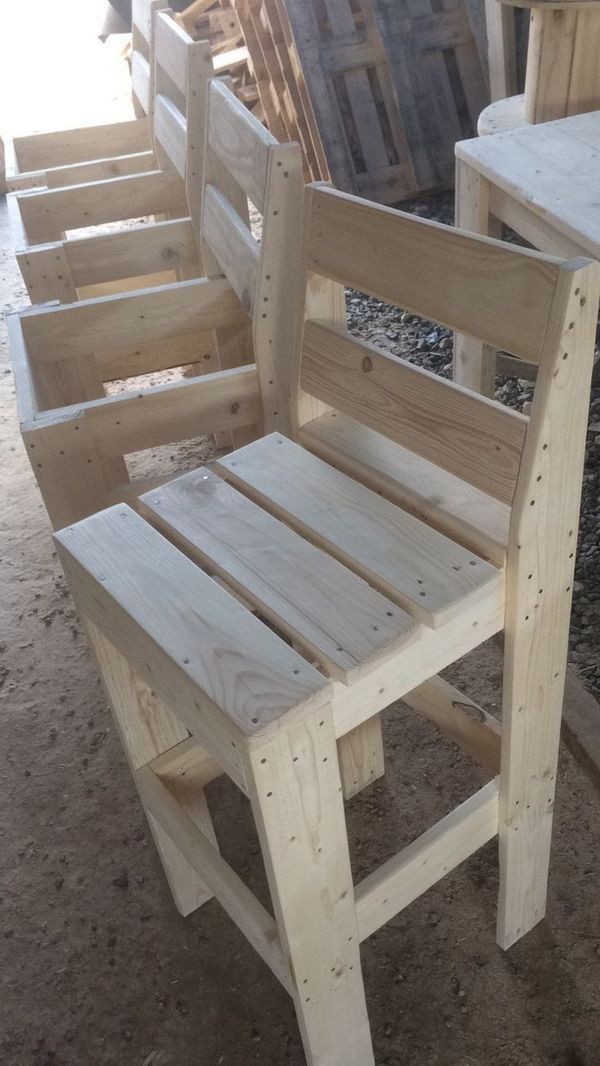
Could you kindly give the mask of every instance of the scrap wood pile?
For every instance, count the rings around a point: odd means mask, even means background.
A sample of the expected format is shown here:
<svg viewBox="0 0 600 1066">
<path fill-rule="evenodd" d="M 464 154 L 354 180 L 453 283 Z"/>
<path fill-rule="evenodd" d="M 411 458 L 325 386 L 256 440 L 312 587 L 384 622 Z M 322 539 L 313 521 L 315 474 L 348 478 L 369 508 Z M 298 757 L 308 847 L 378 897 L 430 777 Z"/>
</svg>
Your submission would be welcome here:
<svg viewBox="0 0 600 1066">
<path fill-rule="evenodd" d="M 251 62 L 237 14 L 230 0 L 196 0 L 175 17 L 180 26 L 196 41 L 204 40 L 209 42 L 216 70 L 221 74 L 228 73 L 232 78 L 234 88 L 237 96 L 253 109 L 259 100 L 258 93 Z"/>
<path fill-rule="evenodd" d="M 308 180 L 331 180 L 339 188 L 389 204 L 420 192 L 448 187 L 452 183 L 454 143 L 473 134 L 479 114 L 490 98 L 484 69 L 485 31 L 481 23 L 482 7 L 466 0 L 447 0 L 440 6 L 426 0 L 416 8 L 390 0 L 229 0 L 237 13 L 254 70 L 265 121 L 276 138 L 300 141 Z"/>
</svg>

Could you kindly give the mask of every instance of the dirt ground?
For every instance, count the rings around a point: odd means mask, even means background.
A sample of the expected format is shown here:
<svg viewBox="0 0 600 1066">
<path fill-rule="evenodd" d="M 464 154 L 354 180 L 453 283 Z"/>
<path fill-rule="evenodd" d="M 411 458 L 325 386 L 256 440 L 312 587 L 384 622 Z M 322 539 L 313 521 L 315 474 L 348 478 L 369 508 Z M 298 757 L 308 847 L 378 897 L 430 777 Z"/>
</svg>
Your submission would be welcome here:
<svg viewBox="0 0 600 1066">
<path fill-rule="evenodd" d="M 184 921 L 174 910 L 51 542 L 50 529 L 17 429 L 12 378 L 3 322 L 0 340 L 0 444 L 2 488 L 0 582 L 0 843 L 0 1063 L 4 1066 L 249 1066 L 300 1066 L 304 1061 L 290 999 L 214 901 Z M 498 861 L 494 844 L 488 846 L 367 941 L 362 948 L 365 980 L 378 1066 L 597 1066 L 600 1062 L 600 799 L 593 785 L 571 756 L 564 752 L 559 781 L 548 919 L 505 955 L 493 943 Z M 387 775 L 348 805 L 355 879 L 361 877 L 484 783 L 481 771 L 426 724 L 399 706 L 386 712 Z M 264 875 L 246 801 L 225 779 L 210 786 L 211 803 L 224 854 L 266 903 Z M 494 644 L 473 654 L 451 677 L 490 710 L 498 710 L 501 661 Z M 0 306 L 4 312 L 26 301 L 10 248 L 5 201 L 0 200 Z"/>
</svg>

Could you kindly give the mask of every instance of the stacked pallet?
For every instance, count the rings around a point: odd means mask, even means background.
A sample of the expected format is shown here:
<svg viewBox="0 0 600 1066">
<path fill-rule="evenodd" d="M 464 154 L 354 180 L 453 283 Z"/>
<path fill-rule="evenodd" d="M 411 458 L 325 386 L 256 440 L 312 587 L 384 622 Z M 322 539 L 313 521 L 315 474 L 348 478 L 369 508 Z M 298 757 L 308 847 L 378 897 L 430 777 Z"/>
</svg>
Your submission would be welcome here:
<svg viewBox="0 0 600 1066">
<path fill-rule="evenodd" d="M 229 0 L 195 0 L 177 16 L 176 20 L 195 41 L 205 40 L 210 43 L 215 69 L 221 75 L 225 72 L 231 76 L 236 95 L 252 108 L 260 102 L 250 59 L 237 14 Z"/>
<path fill-rule="evenodd" d="M 474 134 L 478 115 L 489 99 L 482 63 L 465 0 L 233 0 L 254 68 L 265 120 L 275 136 L 301 141 L 307 178 L 331 180 L 340 188 L 382 202 L 391 203 L 424 191 L 444 188 L 452 183 L 454 142 Z"/>
</svg>

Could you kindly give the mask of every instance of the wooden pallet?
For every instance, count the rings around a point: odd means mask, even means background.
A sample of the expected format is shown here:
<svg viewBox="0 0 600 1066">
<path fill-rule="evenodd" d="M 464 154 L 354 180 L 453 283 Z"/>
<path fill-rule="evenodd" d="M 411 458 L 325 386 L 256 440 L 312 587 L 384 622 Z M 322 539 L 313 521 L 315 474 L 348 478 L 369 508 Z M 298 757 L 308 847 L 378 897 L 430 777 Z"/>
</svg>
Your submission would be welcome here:
<svg viewBox="0 0 600 1066">
<path fill-rule="evenodd" d="M 303 147 L 306 173 L 314 179 L 331 179 L 337 187 L 383 202 L 393 202 L 422 191 L 441 188 L 452 184 L 454 142 L 471 134 L 488 96 L 479 53 L 464 0 L 444 0 L 441 11 L 429 0 L 411 5 L 390 0 L 233 0 L 253 63 L 265 118 L 276 137 L 296 137 Z"/>
</svg>

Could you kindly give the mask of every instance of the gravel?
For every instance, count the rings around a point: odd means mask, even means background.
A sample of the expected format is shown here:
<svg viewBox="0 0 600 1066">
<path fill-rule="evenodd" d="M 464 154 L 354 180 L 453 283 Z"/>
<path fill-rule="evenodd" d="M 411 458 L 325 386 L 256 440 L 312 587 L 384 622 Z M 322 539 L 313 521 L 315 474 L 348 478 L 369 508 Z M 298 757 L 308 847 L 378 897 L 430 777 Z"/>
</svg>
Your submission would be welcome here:
<svg viewBox="0 0 600 1066">
<path fill-rule="evenodd" d="M 591 393 L 579 536 L 574 588 L 569 649 L 569 659 L 587 686 L 600 694 L 600 380 L 597 374 Z M 383 349 L 447 378 L 452 377 L 452 334 L 448 329 L 349 289 L 347 296 L 350 331 L 357 336 L 375 343 Z M 400 207 L 415 214 L 449 224 L 453 222 L 453 199 L 451 193 L 439 196 L 405 202 Z M 533 384 L 512 378 L 497 380 L 496 399 L 520 411 L 532 400 Z M 507 234 L 508 238 L 515 240 L 514 235 Z"/>
</svg>

